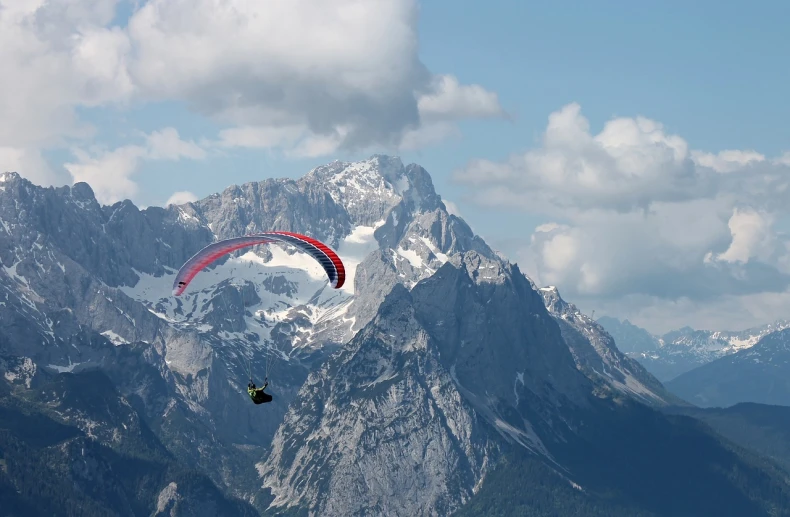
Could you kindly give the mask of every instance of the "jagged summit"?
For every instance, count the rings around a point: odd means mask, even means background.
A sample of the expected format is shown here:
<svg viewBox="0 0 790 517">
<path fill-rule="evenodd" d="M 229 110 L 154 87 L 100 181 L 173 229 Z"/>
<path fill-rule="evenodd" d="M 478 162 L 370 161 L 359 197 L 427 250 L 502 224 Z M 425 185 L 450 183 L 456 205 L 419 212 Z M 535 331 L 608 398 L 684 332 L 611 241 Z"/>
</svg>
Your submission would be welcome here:
<svg viewBox="0 0 790 517">
<path fill-rule="evenodd" d="M 17 172 L 11 171 L 6 171 L 4 172 L 0 172 L 0 183 L 4 182 L 8 182 L 20 179 L 21 177 Z"/>
<path fill-rule="evenodd" d="M 405 167 L 400 158 L 383 155 L 375 155 L 368 159 L 357 162 L 345 162 L 337 161 L 315 168 L 299 181 L 304 182 L 312 182 L 320 184 L 328 191 L 336 203 L 345 207 L 355 222 L 364 225 L 371 225 L 380 220 L 392 209 L 402 203 L 409 212 L 422 211 L 433 211 L 440 207 L 445 208 L 435 190 L 430 175 L 420 166 L 412 164 Z"/>
</svg>

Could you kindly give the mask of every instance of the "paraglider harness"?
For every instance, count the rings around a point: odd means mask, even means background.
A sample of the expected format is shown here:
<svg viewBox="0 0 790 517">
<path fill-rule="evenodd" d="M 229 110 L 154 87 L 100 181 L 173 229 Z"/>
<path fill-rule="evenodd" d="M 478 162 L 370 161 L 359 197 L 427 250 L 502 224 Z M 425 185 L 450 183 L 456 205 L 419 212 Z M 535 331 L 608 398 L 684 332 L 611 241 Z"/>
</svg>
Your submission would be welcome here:
<svg viewBox="0 0 790 517">
<path fill-rule="evenodd" d="M 251 359 L 248 365 L 249 382 L 248 385 L 248 393 L 251 399 L 256 405 L 259 404 L 271 402 L 273 399 L 272 395 L 268 394 L 263 391 L 269 386 L 268 379 L 270 363 L 267 359 L 266 377 L 264 379 L 264 384 L 261 388 L 257 388 L 253 380 Z"/>
<path fill-rule="evenodd" d="M 264 384 L 262 388 L 257 388 L 251 378 L 248 387 L 248 393 L 250 397 L 255 404 L 267 403 L 272 401 L 273 397 L 269 394 L 265 393 L 264 391 L 268 385 L 268 380 L 266 379 L 264 380 Z"/>
</svg>

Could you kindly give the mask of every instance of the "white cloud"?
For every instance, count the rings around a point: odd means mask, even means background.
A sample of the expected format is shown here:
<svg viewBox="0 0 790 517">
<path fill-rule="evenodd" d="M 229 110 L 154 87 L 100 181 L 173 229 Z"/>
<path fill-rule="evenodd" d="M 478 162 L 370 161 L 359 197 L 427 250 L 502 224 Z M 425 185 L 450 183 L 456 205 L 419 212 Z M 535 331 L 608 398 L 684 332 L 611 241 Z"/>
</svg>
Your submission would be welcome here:
<svg viewBox="0 0 790 517">
<path fill-rule="evenodd" d="M 728 300 L 729 306 L 743 308 L 742 304 L 762 296 L 774 299 L 786 291 L 790 282 L 790 239 L 779 231 L 778 220 L 790 211 L 790 163 L 768 158 L 756 152 L 731 150 L 715 153 L 692 150 L 684 139 L 665 130 L 661 124 L 643 117 L 610 119 L 599 134 L 591 134 L 589 124 L 575 103 L 551 114 L 541 146 L 502 162 L 476 160 L 455 174 L 455 180 L 474 189 L 469 201 L 492 207 L 514 208 L 553 221 L 538 227 L 516 255 L 523 268 L 539 285 L 557 285 L 569 299 L 595 307 L 609 307 L 637 320 L 659 305 L 664 312 L 650 315 L 679 321 L 684 311 Z M 647 312 L 635 313 L 637 306 Z"/>
<path fill-rule="evenodd" d="M 74 182 L 86 182 L 92 187 L 98 201 L 105 204 L 110 204 L 120 200 L 131 198 L 138 192 L 138 187 L 131 179 L 132 174 L 136 171 L 139 161 L 146 155 L 146 148 L 139 146 L 125 146 L 109 151 L 92 154 L 77 148 L 74 152 L 77 161 L 73 163 L 65 163 L 65 167 L 72 177 Z"/>
<path fill-rule="evenodd" d="M 198 200 L 198 197 L 193 193 L 189 191 L 177 191 L 170 196 L 164 205 L 167 206 L 172 204 L 176 205 L 180 205 L 196 201 Z"/>
<path fill-rule="evenodd" d="M 139 89 L 149 98 L 186 100 L 199 111 L 235 126 L 254 126 L 284 130 L 286 143 L 292 143 L 295 126 L 313 135 L 299 135 L 296 155 L 328 154 L 343 146 L 398 145 L 406 132 L 420 126 L 420 115 L 441 117 L 453 120 L 501 115 L 497 96 L 478 85 L 460 85 L 453 76 L 432 76 L 418 59 L 417 0 L 384 0 L 376 2 L 341 0 L 329 3 L 317 0 L 274 0 L 264 3 L 249 0 L 149 0 L 132 17 L 128 30 L 136 58 L 130 67 Z"/>
<path fill-rule="evenodd" d="M 486 205 L 537 206 L 537 210 L 610 208 L 623 211 L 647 207 L 653 201 L 675 201 L 713 195 L 714 191 L 709 177 L 715 173 L 696 172 L 685 141 L 678 136 L 667 134 L 660 123 L 640 117 L 634 119 L 622 118 L 609 121 L 598 135 L 589 134 L 589 121 L 582 116 L 579 104 L 571 104 L 550 115 L 542 147 L 511 158 L 503 163 L 477 159 L 454 175 L 457 181 L 476 187 L 478 200 Z"/>
<path fill-rule="evenodd" d="M 503 116 L 504 112 L 499 102 L 497 94 L 489 91 L 479 85 L 461 85 L 455 76 L 449 75 L 441 75 L 434 78 L 433 91 L 420 97 L 418 104 L 419 111 L 421 116 L 428 119 L 450 120 L 466 118 L 490 118 Z"/>
<path fill-rule="evenodd" d="M 116 0 L 81 0 L 77 2 L 0 0 L 0 65 L 3 71 L 3 93 L 0 97 L 0 141 L 8 147 L 25 148 L 58 143 L 65 137 L 90 137 L 90 128 L 77 120 L 74 109 L 80 106 L 92 106 L 128 97 L 132 86 L 122 60 L 129 46 L 124 33 L 106 28 L 113 18 Z"/>
<path fill-rule="evenodd" d="M 71 175 L 74 182 L 87 182 L 92 188 L 99 203 L 109 204 L 125 199 L 135 197 L 139 188 L 132 178 L 142 160 L 161 160 L 200 159 L 205 158 L 207 152 L 194 142 L 182 140 L 174 128 L 166 128 L 145 136 L 144 145 L 127 145 L 112 150 L 100 149 L 89 152 L 79 148 L 74 150 L 76 162 L 67 163 L 63 165 Z"/>
<path fill-rule="evenodd" d="M 153 160 L 177 160 L 181 158 L 198 159 L 204 159 L 208 153 L 199 145 L 193 141 L 185 141 L 180 138 L 178 131 L 175 128 L 169 127 L 152 133 L 146 137 L 148 146 L 147 157 Z"/>
<path fill-rule="evenodd" d="M 765 161 L 765 156 L 754 151 L 726 150 L 716 154 L 701 152 L 692 152 L 695 162 L 701 166 L 708 167 L 720 173 L 727 173 L 737 171 L 748 165 L 755 163 L 760 163 Z"/>
<path fill-rule="evenodd" d="M 773 218 L 768 213 L 751 210 L 740 210 L 736 208 L 728 224 L 732 236 L 732 240 L 727 250 L 717 256 L 718 261 L 746 263 L 753 257 L 766 258 L 770 256 L 774 242 L 774 237 L 772 232 Z"/>
<path fill-rule="evenodd" d="M 38 185 L 65 184 L 67 180 L 53 170 L 38 150 L 27 148 L 0 147 L 0 172 L 17 172 L 26 176 L 29 180 Z"/>
<path fill-rule="evenodd" d="M 726 203 L 718 200 L 698 200 L 693 202 L 656 204 L 648 213 L 634 212 L 626 214 L 608 211 L 590 211 L 569 219 L 570 223 L 538 227 L 516 257 L 524 265 L 523 269 L 540 285 L 559 285 L 569 296 L 594 297 L 612 299 L 634 294 L 657 296 L 670 299 L 685 297 L 701 300 L 708 300 L 723 295 L 782 290 L 789 284 L 777 261 L 785 254 L 785 249 L 775 246 L 768 234 L 767 219 L 759 219 L 763 226 L 756 228 L 749 211 L 731 213 Z"/>
<path fill-rule="evenodd" d="M 448 213 L 455 216 L 459 217 L 463 217 L 456 203 L 446 199 L 442 199 Z"/>
<path fill-rule="evenodd" d="M 406 131 L 400 143 L 396 149 L 400 151 L 412 151 L 426 148 L 451 138 L 460 138 L 461 134 L 460 130 L 455 124 L 445 121 L 425 123 L 416 129 Z"/>
<path fill-rule="evenodd" d="M 113 25 L 119 0 L 0 0 L 0 65 L 6 80 L 0 102 L 0 140 L 7 148 L 24 149 L 83 146 L 95 136 L 95 129 L 80 120 L 77 108 L 115 106 L 122 108 L 154 101 L 177 101 L 229 128 L 218 136 L 218 143 L 226 147 L 279 147 L 290 156 L 317 156 L 350 149 L 413 149 L 455 135 L 458 119 L 502 116 L 497 96 L 478 85 L 461 85 L 452 75 L 433 76 L 418 59 L 417 0 L 382 0 L 378 2 L 305 0 L 152 0 L 136 2 L 126 25 Z"/>
</svg>

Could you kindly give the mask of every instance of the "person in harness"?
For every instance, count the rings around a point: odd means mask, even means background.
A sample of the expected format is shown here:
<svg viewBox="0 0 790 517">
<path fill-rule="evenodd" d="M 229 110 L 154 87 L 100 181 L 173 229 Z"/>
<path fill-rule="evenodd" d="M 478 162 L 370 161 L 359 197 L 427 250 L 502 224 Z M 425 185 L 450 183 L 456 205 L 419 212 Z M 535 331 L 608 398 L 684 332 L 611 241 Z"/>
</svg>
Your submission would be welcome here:
<svg viewBox="0 0 790 517">
<path fill-rule="evenodd" d="M 251 379 L 248 385 L 248 393 L 251 399 L 256 405 L 258 404 L 271 402 L 274 398 L 269 394 L 265 393 L 264 391 L 268 385 L 268 380 L 265 378 L 263 387 L 257 389 L 253 381 Z"/>
</svg>

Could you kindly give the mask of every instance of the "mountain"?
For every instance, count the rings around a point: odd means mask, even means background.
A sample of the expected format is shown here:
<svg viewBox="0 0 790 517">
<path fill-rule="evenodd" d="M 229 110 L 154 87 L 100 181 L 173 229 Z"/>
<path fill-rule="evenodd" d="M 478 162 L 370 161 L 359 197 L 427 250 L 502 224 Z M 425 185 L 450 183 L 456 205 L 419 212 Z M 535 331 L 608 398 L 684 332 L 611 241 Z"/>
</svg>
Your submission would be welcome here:
<svg viewBox="0 0 790 517">
<path fill-rule="evenodd" d="M 721 358 L 681 375 L 667 384 L 668 389 L 687 400 L 701 407 L 727 407 L 743 402 L 752 402 L 764 404 L 790 406 L 790 329 L 785 329 L 767 335 L 752 347 Z"/>
<path fill-rule="evenodd" d="M 62 373 L 21 398 L 13 397 L 7 389 L 0 392 L 0 505 L 3 516 L 62 515 L 153 515 L 158 517 L 182 515 L 252 516 L 258 514 L 250 504 L 228 498 L 202 473 L 184 467 L 170 454 L 124 397 L 119 395 L 108 377 L 97 370 L 79 375 Z"/>
<path fill-rule="evenodd" d="M 554 317 L 545 309 L 538 294 L 515 266 L 501 266 L 470 251 L 452 259 L 410 291 L 398 285 L 386 299 L 375 319 L 307 379 L 275 437 L 271 456 L 259 465 L 271 515 L 450 515 L 556 515 L 634 515 L 768 515 L 775 510 L 786 515 L 790 510 L 784 475 L 767 462 L 734 447 L 690 418 L 668 417 L 628 397 L 610 398 L 594 392 L 595 384 L 580 371 Z"/>
<path fill-rule="evenodd" d="M 614 338 L 601 325 L 582 313 L 576 306 L 563 300 L 555 285 L 538 289 L 549 312 L 554 317 L 560 327 L 564 341 L 569 346 L 577 366 L 581 370 L 590 378 L 607 385 L 622 393 L 627 394 L 649 405 L 660 406 L 671 404 L 684 404 L 679 399 L 667 391 L 655 377 L 649 373 L 640 363 L 624 354 L 616 346 Z"/>
<path fill-rule="evenodd" d="M 662 336 L 652 336 L 645 330 L 627 321 L 622 322 L 614 318 L 602 317 L 597 320 L 614 338 L 619 349 L 638 361 L 662 382 L 666 382 L 686 372 L 720 358 L 754 346 L 762 337 L 770 333 L 790 327 L 790 320 L 782 320 L 774 323 L 739 331 L 720 331 L 698 330 L 686 327 L 666 333 Z"/>
<path fill-rule="evenodd" d="M 622 406 L 614 406 L 602 400 L 593 411 L 584 413 L 585 424 L 576 437 L 557 450 L 556 458 L 572 473 L 575 484 L 569 487 L 558 473 L 522 450 L 514 450 L 488 474 L 487 479 L 479 491 L 456 515 L 463 517 L 497 517 L 573 515 L 598 516 L 723 516 L 790 515 L 790 507 L 783 494 L 787 489 L 787 473 L 771 462 L 715 433 L 707 424 L 686 416 L 665 415 L 626 399 Z"/>
<path fill-rule="evenodd" d="M 494 254 L 461 220 L 448 214 L 425 169 L 383 156 L 376 157 L 354 164 L 336 162 L 317 168 L 299 180 L 275 179 L 235 186 L 192 204 L 139 210 L 129 201 L 101 207 L 85 182 L 62 188 L 39 188 L 12 172 L 0 175 L 0 290 L 0 369 L 6 382 L 31 390 L 60 372 L 79 374 L 94 369 L 105 371 L 181 463 L 205 471 L 218 486 L 239 497 L 252 497 L 248 471 L 265 453 L 291 399 L 310 370 L 377 314 L 378 305 L 396 284 L 412 285 L 431 274 L 453 253 L 467 249 Z M 187 294 L 176 300 L 169 293 L 175 270 L 194 253 L 215 239 L 274 228 L 311 234 L 336 248 L 345 262 L 349 279 L 341 291 L 328 289 L 319 266 L 286 249 L 261 247 L 220 262 L 196 278 Z M 264 410 L 250 404 L 244 388 L 250 367 L 256 379 L 269 374 L 276 402 Z"/>
<path fill-rule="evenodd" d="M 655 410 L 674 402 L 655 380 L 621 355 L 599 327 L 558 297 L 551 303 L 517 267 L 500 257 L 459 218 L 448 213 L 426 170 L 385 155 L 354 163 L 332 162 L 298 179 L 274 179 L 237 185 L 193 203 L 140 210 L 128 201 L 101 207 L 87 184 L 41 189 L 13 173 L 0 175 L 0 384 L 5 408 L 28 408 L 32 418 L 47 418 L 53 441 L 33 446 L 18 444 L 28 431 L 3 427 L 25 418 L 10 411 L 1 428 L 11 435 L 2 450 L 3 493 L 26 514 L 49 509 L 68 499 L 91 514 L 192 515 L 200 508 L 211 514 L 281 513 L 441 515 L 499 497 L 509 467 L 529 464 L 533 474 L 546 473 L 543 515 L 562 507 L 576 513 L 593 505 L 605 514 L 717 514 L 764 515 L 787 506 L 788 493 L 775 470 L 682 419 Z M 170 291 L 175 271 L 195 252 L 217 239 L 276 229 L 308 234 L 334 247 L 346 264 L 348 282 L 340 291 L 329 288 L 319 265 L 284 247 L 264 246 L 237 252 L 198 275 L 183 296 L 174 299 Z M 62 495 L 84 463 L 81 453 L 60 454 L 71 443 L 90 444 L 102 481 L 98 493 Z M 257 380 L 268 375 L 275 402 L 261 406 L 251 404 L 244 389 L 250 373 Z M 56 464 L 64 483 L 49 491 L 38 482 L 41 465 Z M 114 464 L 140 455 L 151 464 L 138 471 L 109 476 Z M 28 460 L 33 476 L 10 470 L 6 452 L 14 447 Z M 683 496 L 668 506 L 655 495 L 676 491 Z M 706 455 L 688 454 L 693 443 L 704 443 Z M 687 448 L 676 448 L 677 435 L 687 437 Z"/>
<path fill-rule="evenodd" d="M 654 351 L 661 347 L 661 340 L 651 334 L 646 330 L 633 324 L 628 319 L 621 321 L 618 319 L 606 316 L 602 316 L 596 320 L 612 337 L 615 341 L 619 350 L 628 355 Z"/>
<path fill-rule="evenodd" d="M 576 372 L 575 364 L 556 326 L 524 276 L 517 269 L 471 251 L 448 260 L 435 274 L 408 290 L 400 285 L 391 291 L 376 317 L 340 352 L 309 377 L 275 437 L 272 455 L 260 467 L 265 487 L 272 490 L 274 505 L 303 506 L 321 515 L 348 515 L 370 512 L 397 515 L 449 514 L 472 495 L 489 465 L 497 459 L 499 437 L 542 452 L 547 448 L 534 431 L 537 426 L 551 427 L 557 405 L 585 404 L 590 382 Z M 528 405 L 531 414 L 518 412 L 519 404 Z M 553 383 L 546 382 L 549 375 L 556 377 Z"/>
</svg>

